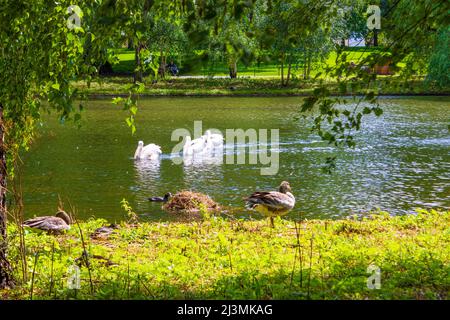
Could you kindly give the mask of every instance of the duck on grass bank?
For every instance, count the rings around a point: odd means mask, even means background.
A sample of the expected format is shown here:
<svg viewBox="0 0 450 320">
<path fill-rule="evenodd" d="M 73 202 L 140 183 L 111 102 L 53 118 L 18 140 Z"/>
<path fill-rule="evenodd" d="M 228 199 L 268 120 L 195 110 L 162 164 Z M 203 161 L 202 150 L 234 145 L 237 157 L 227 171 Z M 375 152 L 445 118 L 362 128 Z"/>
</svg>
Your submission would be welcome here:
<svg viewBox="0 0 450 320">
<path fill-rule="evenodd" d="M 56 216 L 45 216 L 33 218 L 28 220 L 24 221 L 23 226 L 41 230 L 46 231 L 49 233 L 56 234 L 61 233 L 66 230 L 70 229 L 70 224 L 72 224 L 72 219 L 65 211 L 61 210 L 56 213 Z"/>
<path fill-rule="evenodd" d="M 173 195 L 169 192 L 165 194 L 164 197 L 152 197 L 148 198 L 149 201 L 154 202 L 167 202 L 172 196 Z"/>
<path fill-rule="evenodd" d="M 283 181 L 279 186 L 278 191 L 262 192 L 256 192 L 252 194 L 248 197 L 243 199 L 246 201 L 246 208 L 254 210 L 270 218 L 270 222 L 272 227 L 274 227 L 274 217 L 284 215 L 288 213 L 295 205 L 295 198 L 291 192 L 291 187 L 287 181 Z"/>
<path fill-rule="evenodd" d="M 96 229 L 90 236 L 92 239 L 99 240 L 104 240 L 108 239 L 110 235 L 114 233 L 115 230 L 119 229 L 119 225 L 118 225 L 114 223 L 108 226 L 104 226 Z"/>
</svg>

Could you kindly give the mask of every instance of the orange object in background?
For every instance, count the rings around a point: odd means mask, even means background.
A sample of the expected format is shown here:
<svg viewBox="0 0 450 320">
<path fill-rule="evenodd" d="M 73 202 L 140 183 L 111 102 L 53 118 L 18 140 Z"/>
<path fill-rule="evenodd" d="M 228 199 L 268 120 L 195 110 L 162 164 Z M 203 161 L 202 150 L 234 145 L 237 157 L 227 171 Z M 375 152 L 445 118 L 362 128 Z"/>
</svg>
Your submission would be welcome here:
<svg viewBox="0 0 450 320">
<path fill-rule="evenodd" d="M 385 65 L 375 65 L 374 68 L 374 72 L 378 75 L 389 75 L 393 74 L 393 73 L 390 68 L 392 62 L 391 61 L 387 61 Z"/>
</svg>

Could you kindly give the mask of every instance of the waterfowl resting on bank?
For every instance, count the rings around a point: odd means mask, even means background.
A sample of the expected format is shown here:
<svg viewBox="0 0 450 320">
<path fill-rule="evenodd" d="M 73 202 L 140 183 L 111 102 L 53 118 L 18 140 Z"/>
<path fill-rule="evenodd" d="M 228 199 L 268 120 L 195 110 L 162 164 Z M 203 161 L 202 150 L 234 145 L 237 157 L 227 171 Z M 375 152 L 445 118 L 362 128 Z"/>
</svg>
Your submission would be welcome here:
<svg viewBox="0 0 450 320">
<path fill-rule="evenodd" d="M 271 226 L 274 227 L 274 217 L 283 215 L 287 214 L 291 210 L 292 210 L 295 204 L 295 199 L 291 191 L 290 185 L 287 181 L 283 181 L 279 186 L 278 191 L 262 192 L 256 192 L 244 199 L 246 202 L 246 208 L 255 210 L 264 215 L 269 217 L 270 219 Z"/>
<path fill-rule="evenodd" d="M 135 160 L 142 160 L 146 159 L 155 160 L 159 158 L 162 153 L 161 148 L 161 147 L 155 144 L 149 144 L 145 146 L 144 145 L 143 141 L 138 141 L 138 146 L 135 152 L 134 157 Z"/>
<path fill-rule="evenodd" d="M 64 211 L 61 210 L 57 212 L 55 216 L 46 216 L 38 217 L 24 221 L 23 226 L 41 230 L 46 231 L 50 233 L 60 233 L 66 230 L 70 229 L 70 225 L 72 222 L 72 220 L 68 214 Z"/>
<path fill-rule="evenodd" d="M 164 197 L 152 197 L 148 198 L 149 201 L 156 202 L 167 202 L 171 196 L 173 195 L 169 192 L 165 194 Z"/>
<path fill-rule="evenodd" d="M 104 226 L 96 229 L 91 235 L 90 237 L 93 239 L 100 240 L 104 240 L 108 239 L 111 234 L 116 230 L 119 229 L 119 225 L 113 223 L 108 226 Z"/>
</svg>

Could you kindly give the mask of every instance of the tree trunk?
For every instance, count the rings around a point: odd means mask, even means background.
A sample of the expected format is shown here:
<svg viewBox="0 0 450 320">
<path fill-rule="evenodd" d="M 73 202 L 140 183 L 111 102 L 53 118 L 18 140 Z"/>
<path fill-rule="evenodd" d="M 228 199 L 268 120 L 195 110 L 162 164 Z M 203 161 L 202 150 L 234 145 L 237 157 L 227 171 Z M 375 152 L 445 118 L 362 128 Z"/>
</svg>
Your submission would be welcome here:
<svg viewBox="0 0 450 320">
<path fill-rule="evenodd" d="M 282 54 L 281 57 L 281 69 L 280 67 L 281 75 L 281 85 L 284 86 L 284 54 Z"/>
<path fill-rule="evenodd" d="M 303 79 L 306 80 L 307 78 L 307 55 L 305 51 L 303 61 Z"/>
<path fill-rule="evenodd" d="M 292 64 L 291 57 L 289 54 L 288 63 L 288 67 L 286 80 L 285 85 L 286 86 L 288 85 L 291 75 L 291 70 Z"/>
<path fill-rule="evenodd" d="M 0 289 L 8 288 L 13 286 L 14 282 L 12 276 L 12 271 L 11 266 L 7 258 L 7 218 L 6 195 L 6 180 L 7 176 L 6 157 L 5 142 L 4 140 L 5 136 L 4 131 L 3 106 L 4 105 L 0 104 Z"/>
<path fill-rule="evenodd" d="M 127 48 L 131 50 L 132 49 L 134 48 L 133 43 L 133 42 L 132 38 L 128 38 L 127 41 Z"/>
<path fill-rule="evenodd" d="M 237 78 L 237 61 L 233 59 L 231 62 L 230 60 L 229 69 L 230 78 L 233 79 Z"/>
<path fill-rule="evenodd" d="M 166 71 L 166 59 L 165 54 L 163 49 L 161 49 L 160 52 L 160 64 L 158 70 L 158 76 L 164 79 Z"/>
<path fill-rule="evenodd" d="M 311 67 L 311 55 L 308 55 L 307 64 L 307 79 L 310 79 Z"/>
<path fill-rule="evenodd" d="M 135 62 L 136 68 L 134 76 L 134 82 L 141 82 L 143 81 L 142 64 L 140 56 L 140 52 L 142 48 L 142 44 L 140 44 L 139 41 L 136 45 L 135 50 Z"/>
<path fill-rule="evenodd" d="M 378 30 L 376 29 L 374 29 L 374 35 L 373 42 L 373 46 L 377 47 L 378 45 Z"/>
</svg>

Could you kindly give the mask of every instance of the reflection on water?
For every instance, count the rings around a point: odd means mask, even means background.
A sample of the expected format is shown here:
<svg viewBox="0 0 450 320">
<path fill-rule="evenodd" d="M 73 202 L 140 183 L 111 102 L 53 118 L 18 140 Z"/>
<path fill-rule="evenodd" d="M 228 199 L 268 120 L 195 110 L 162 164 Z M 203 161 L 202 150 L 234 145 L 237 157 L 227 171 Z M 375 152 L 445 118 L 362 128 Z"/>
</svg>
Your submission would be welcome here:
<svg viewBox="0 0 450 320">
<path fill-rule="evenodd" d="M 242 198 L 257 190 L 273 190 L 283 179 L 290 182 L 298 204 L 290 216 L 301 214 L 308 217 L 336 217 L 379 208 L 395 213 L 409 213 L 416 207 L 450 208 L 450 135 L 447 127 L 450 119 L 450 99 L 446 98 L 382 100 L 384 112 L 380 118 L 364 117 L 361 131 L 356 134 L 357 147 L 353 149 L 338 150 L 322 142 L 318 136 L 310 132 L 308 119 L 293 120 L 301 100 L 296 98 L 171 98 L 167 99 L 146 99 L 141 101 L 136 133 L 133 137 L 124 121 L 124 115 L 115 109 L 108 100 L 90 102 L 80 129 L 68 124 L 62 126 L 53 117 L 45 120 L 40 130 L 40 136 L 23 158 L 22 179 L 26 215 L 50 214 L 56 209 L 58 198 L 67 199 L 77 207 L 79 215 L 84 218 L 93 216 L 119 220 L 125 216 L 119 202 L 124 198 L 128 200 L 136 212 L 149 219 L 166 219 L 158 203 L 150 203 L 147 198 L 185 189 L 207 193 L 220 204 L 237 208 L 243 208 Z M 249 155 L 262 152 L 255 144 L 236 145 L 229 143 L 211 153 L 189 157 L 170 153 L 176 143 L 170 140 L 173 129 L 184 128 L 192 132 L 194 120 L 202 120 L 205 128 L 217 128 L 223 132 L 228 128 L 280 129 L 280 143 L 275 151 L 279 156 L 279 172 L 274 176 L 261 176 L 260 169 L 269 165 L 249 164 Z M 132 157 L 138 139 L 161 145 L 163 153 L 161 159 L 154 161 L 134 161 Z M 330 176 L 321 170 L 325 157 L 337 156 L 337 169 Z M 226 155 L 234 155 L 234 160 L 241 152 L 245 152 L 245 164 L 226 164 Z"/>
<path fill-rule="evenodd" d="M 160 180 L 160 173 L 161 159 L 146 159 L 144 160 L 134 160 L 134 166 L 136 173 L 136 185 L 133 190 L 136 194 L 136 199 L 138 204 L 145 203 L 148 199 L 148 194 L 155 194 L 159 193 L 157 180 Z M 144 209 L 144 206 L 140 206 L 136 209 L 140 210 Z"/>
<path fill-rule="evenodd" d="M 206 181 L 216 181 L 215 187 L 223 186 L 224 177 L 223 170 L 223 148 L 216 148 L 205 153 L 191 155 L 183 158 L 183 172 L 184 184 L 187 186 L 191 186 L 189 190 L 202 190 L 202 184 Z"/>
</svg>

